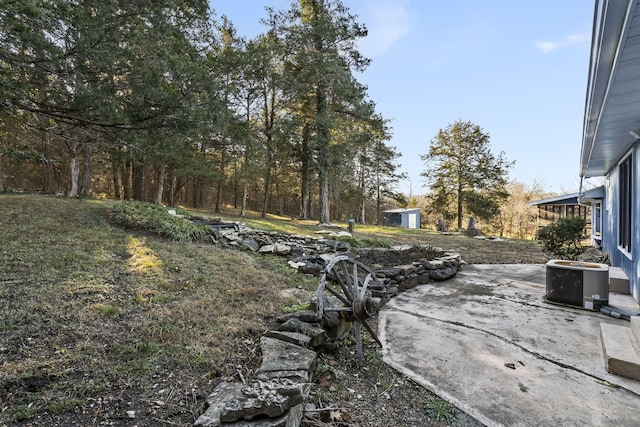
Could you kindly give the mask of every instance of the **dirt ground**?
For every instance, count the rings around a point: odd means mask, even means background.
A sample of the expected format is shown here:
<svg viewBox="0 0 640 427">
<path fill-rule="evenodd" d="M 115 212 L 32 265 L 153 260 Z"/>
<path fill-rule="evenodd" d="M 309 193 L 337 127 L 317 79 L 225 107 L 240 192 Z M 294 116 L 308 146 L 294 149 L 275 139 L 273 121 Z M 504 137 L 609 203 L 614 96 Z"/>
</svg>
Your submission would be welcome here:
<svg viewBox="0 0 640 427">
<path fill-rule="evenodd" d="M 430 392 L 382 362 L 382 357 L 374 340 L 365 343 L 365 362 L 363 368 L 358 368 L 354 351 L 356 346 L 348 344 L 332 353 L 321 356 L 316 381 L 310 396 L 311 410 L 306 412 L 303 425 L 307 427 L 327 426 L 352 427 L 425 426 L 482 426 L 479 422 L 434 396 Z M 429 235 L 429 241 L 397 241 L 404 244 L 429 244 L 460 253 L 467 264 L 508 264 L 545 263 L 548 259 L 535 242 L 497 239 L 477 239 L 456 235 L 435 235 Z M 371 324 L 377 323 L 372 319 Z"/>
<path fill-rule="evenodd" d="M 205 399 L 220 381 L 250 380 L 260 363 L 259 339 L 265 331 L 276 326 L 275 318 L 261 315 L 263 297 L 269 292 L 275 305 L 281 292 L 272 283 L 282 281 L 281 288 L 300 286 L 282 270 L 267 271 L 247 254 L 195 245 L 185 246 L 147 238 L 144 252 L 137 249 L 145 239 L 134 239 L 123 231 L 106 226 L 95 212 L 102 212 L 102 207 L 86 203 L 69 206 L 70 200 L 15 198 L 0 204 L 0 230 L 6 238 L 3 244 L 19 241 L 0 252 L 0 293 L 5 303 L 0 320 L 0 426 L 190 426 L 205 409 Z M 358 427 L 480 425 L 382 362 L 379 346 L 365 335 L 364 343 L 365 363 L 357 367 L 353 340 L 344 341 L 333 351 L 320 354 L 303 421 L 305 427 L 331 426 Z M 467 263 L 542 263 L 547 260 L 535 242 L 472 239 L 461 236 L 429 234 L 425 240 L 397 240 L 399 244 L 429 244 L 460 253 Z M 221 316 L 224 307 L 230 310 L 225 323 L 238 329 L 237 334 L 229 333 L 224 345 L 208 336 L 212 317 Z M 136 274 L 128 267 L 137 256 L 153 267 L 158 262 L 148 257 L 152 252 L 165 261 L 163 276 L 150 271 Z M 253 326 L 248 330 L 232 323 L 238 310 L 245 310 L 242 321 Z M 26 221 L 23 212 L 31 212 L 35 225 Z M 209 282 L 227 293 L 217 296 Z M 247 278 L 238 284 L 238 275 Z M 375 318 L 368 322 L 375 328 Z M 59 217 L 52 214 L 58 208 Z"/>
</svg>

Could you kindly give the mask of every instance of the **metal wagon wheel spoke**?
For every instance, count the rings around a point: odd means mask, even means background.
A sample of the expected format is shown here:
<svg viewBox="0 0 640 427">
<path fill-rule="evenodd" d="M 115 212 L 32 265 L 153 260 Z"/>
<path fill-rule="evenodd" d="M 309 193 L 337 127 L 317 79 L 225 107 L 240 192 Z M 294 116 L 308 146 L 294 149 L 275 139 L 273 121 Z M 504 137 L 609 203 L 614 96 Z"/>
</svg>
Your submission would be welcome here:
<svg viewBox="0 0 640 427">
<path fill-rule="evenodd" d="M 356 351 L 359 365 L 363 365 L 362 336 L 362 326 L 368 332 L 377 343 L 381 345 L 380 341 L 372 327 L 366 322 L 377 313 L 377 308 L 375 303 L 368 291 L 369 286 L 375 279 L 372 271 L 365 265 L 347 256 L 336 256 L 328 263 L 321 277 L 318 289 L 318 317 L 322 316 L 325 311 L 338 311 L 343 319 L 353 323 L 356 342 Z M 325 291 L 333 295 L 342 302 L 343 307 L 333 308 L 324 306 L 323 298 Z"/>
</svg>

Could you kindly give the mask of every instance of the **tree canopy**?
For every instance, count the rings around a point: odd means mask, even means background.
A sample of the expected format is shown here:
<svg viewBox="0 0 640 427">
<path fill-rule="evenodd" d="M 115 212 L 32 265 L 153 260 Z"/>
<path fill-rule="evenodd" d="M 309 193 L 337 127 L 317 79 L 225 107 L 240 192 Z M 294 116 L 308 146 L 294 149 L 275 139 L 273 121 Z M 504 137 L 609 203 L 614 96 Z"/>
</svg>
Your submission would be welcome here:
<svg viewBox="0 0 640 427">
<path fill-rule="evenodd" d="M 448 220 L 457 218 L 457 228 L 461 230 L 464 211 L 481 219 L 489 219 L 499 213 L 501 204 L 508 196 L 506 189 L 509 169 L 515 164 L 507 160 L 503 151 L 496 156 L 491 152 L 489 134 L 472 122 L 459 120 L 440 130 L 431 141 L 427 153 L 420 157 L 425 161 L 426 168 L 422 173 L 431 189 L 432 197 L 431 208 Z"/>
<path fill-rule="evenodd" d="M 207 0 L 169 0 L 161 2 L 133 2 L 117 0 L 0 1 L 0 137 L 0 191 L 23 190 L 63 193 L 70 197 L 96 195 L 122 199 L 144 200 L 175 206 L 179 203 L 222 210 L 223 205 L 250 207 L 263 213 L 278 212 L 327 221 L 360 215 L 375 221 L 382 202 L 393 197 L 393 188 L 399 177 L 395 147 L 389 146 L 388 122 L 375 111 L 375 104 L 356 77 L 370 62 L 357 51 L 357 40 L 366 35 L 366 29 L 339 0 L 295 0 L 287 10 L 266 10 L 265 32 L 249 41 L 238 35 L 228 18 L 217 19 Z M 366 174 L 352 163 L 357 157 Z M 372 161 L 385 157 L 387 162 Z"/>
</svg>

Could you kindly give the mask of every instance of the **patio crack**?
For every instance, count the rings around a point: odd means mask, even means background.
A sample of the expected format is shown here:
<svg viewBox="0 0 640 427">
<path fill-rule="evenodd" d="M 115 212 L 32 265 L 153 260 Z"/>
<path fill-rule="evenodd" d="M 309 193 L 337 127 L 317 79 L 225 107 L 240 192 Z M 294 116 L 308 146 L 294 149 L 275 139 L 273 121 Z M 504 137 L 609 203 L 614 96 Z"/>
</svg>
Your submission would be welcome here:
<svg viewBox="0 0 640 427">
<path fill-rule="evenodd" d="M 388 309 L 412 316 L 431 320 L 459 327 L 463 327 L 472 330 L 491 336 L 505 343 L 509 344 L 518 348 L 526 353 L 531 355 L 539 359 L 555 365 L 561 368 L 573 371 L 591 378 L 595 380 L 603 385 L 622 390 L 630 393 L 635 396 L 640 397 L 640 393 L 618 384 L 613 383 L 606 379 L 580 369 L 576 367 L 548 357 L 530 349 L 516 342 L 510 340 L 496 333 L 473 326 L 457 321 L 451 321 L 418 313 L 394 307 Z"/>
</svg>

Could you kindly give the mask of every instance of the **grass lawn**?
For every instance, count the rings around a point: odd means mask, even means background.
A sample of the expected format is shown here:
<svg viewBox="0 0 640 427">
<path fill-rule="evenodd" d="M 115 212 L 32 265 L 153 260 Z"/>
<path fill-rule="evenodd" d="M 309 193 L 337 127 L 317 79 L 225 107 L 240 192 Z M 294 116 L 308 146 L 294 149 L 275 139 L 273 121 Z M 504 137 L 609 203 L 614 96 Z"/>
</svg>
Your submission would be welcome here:
<svg viewBox="0 0 640 427">
<path fill-rule="evenodd" d="M 304 302 L 293 296 L 298 288 L 312 292 L 317 286 L 317 279 L 300 275 L 287 267 L 285 259 L 217 247 L 207 243 L 180 242 L 114 224 L 109 218 L 114 201 L 78 200 L 32 195 L 0 195 L 0 408 L 0 425 L 189 425 L 202 413 L 205 398 L 218 382 L 251 377 L 260 361 L 258 340 L 274 323 L 275 315 L 282 314 L 287 306 Z M 461 252 L 466 262 L 543 262 L 545 258 L 533 242 L 485 242 L 458 236 L 442 236 L 424 231 L 356 225 L 356 238 L 395 243 L 429 243 Z M 319 229 L 314 222 L 272 217 L 265 221 L 254 214 L 242 219 L 230 210 L 223 219 L 244 221 L 252 227 L 289 233 L 310 234 Z"/>
</svg>

